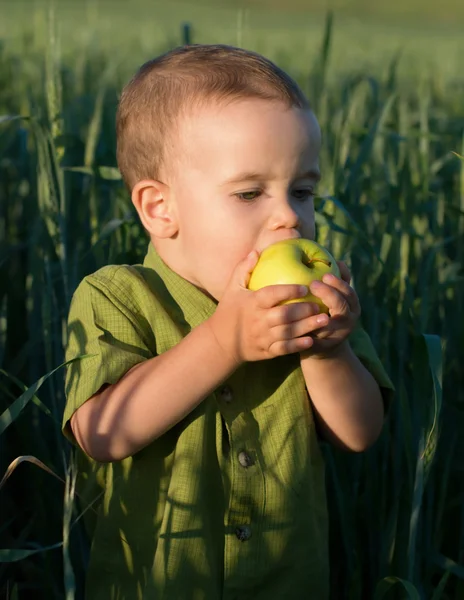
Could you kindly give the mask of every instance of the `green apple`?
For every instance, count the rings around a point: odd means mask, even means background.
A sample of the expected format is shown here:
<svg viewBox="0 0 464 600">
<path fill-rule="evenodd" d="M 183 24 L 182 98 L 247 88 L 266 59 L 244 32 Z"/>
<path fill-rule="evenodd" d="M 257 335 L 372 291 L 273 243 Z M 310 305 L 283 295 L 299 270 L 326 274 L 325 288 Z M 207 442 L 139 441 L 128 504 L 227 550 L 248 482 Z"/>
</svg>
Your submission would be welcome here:
<svg viewBox="0 0 464 600">
<path fill-rule="evenodd" d="M 321 280 L 324 274 L 331 273 L 340 278 L 340 272 L 337 263 L 331 254 L 323 247 L 317 243 L 307 239 L 301 238 L 284 240 L 274 243 L 263 250 L 251 275 L 248 288 L 254 291 L 270 285 L 283 284 L 296 284 L 309 286 L 313 280 Z M 306 296 L 283 302 L 285 304 L 300 302 L 307 302 L 316 303 L 319 307 L 321 312 L 328 314 L 329 310 L 321 300 L 309 292 Z"/>
</svg>

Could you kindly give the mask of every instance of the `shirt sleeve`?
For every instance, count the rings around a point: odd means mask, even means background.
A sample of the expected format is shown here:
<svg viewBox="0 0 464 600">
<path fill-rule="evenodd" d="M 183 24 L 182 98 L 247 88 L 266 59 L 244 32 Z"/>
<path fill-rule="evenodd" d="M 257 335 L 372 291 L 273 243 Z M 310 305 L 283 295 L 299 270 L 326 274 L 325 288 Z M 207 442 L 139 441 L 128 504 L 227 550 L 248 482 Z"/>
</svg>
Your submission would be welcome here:
<svg viewBox="0 0 464 600">
<path fill-rule="evenodd" d="M 359 323 L 349 337 L 350 344 L 354 352 L 362 363 L 369 371 L 376 381 L 380 388 L 384 402 L 385 412 L 388 412 L 395 393 L 395 388 L 382 363 L 379 358 L 372 342 L 369 336 Z"/>
<path fill-rule="evenodd" d="M 130 277 L 124 266 L 110 265 L 83 279 L 73 295 L 68 316 L 68 340 L 65 353 L 66 362 L 86 354 L 90 356 L 74 361 L 66 367 L 65 382 L 65 392 L 66 400 L 62 424 L 62 432 L 72 443 L 77 444 L 71 429 L 69 421 L 74 412 L 81 406 L 105 384 L 113 384 L 119 381 L 124 374 L 137 364 L 154 356 L 155 345 L 153 332 L 147 327 L 143 327 L 143 320 L 138 318 L 136 309 L 128 291 L 129 287 L 124 285 L 124 278 Z"/>
</svg>

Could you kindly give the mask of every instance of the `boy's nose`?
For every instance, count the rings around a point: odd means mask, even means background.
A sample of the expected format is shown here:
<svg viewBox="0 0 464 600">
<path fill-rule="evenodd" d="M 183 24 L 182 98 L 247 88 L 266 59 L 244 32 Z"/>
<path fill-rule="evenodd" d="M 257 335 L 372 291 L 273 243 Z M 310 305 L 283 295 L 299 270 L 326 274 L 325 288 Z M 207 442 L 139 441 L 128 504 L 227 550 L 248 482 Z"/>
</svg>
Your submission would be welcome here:
<svg viewBox="0 0 464 600">
<path fill-rule="evenodd" d="M 280 199 L 275 202 L 271 216 L 271 220 L 270 225 L 272 230 L 277 229 L 282 227 L 291 229 L 292 228 L 298 229 L 300 222 L 300 217 L 293 207 L 289 197 L 285 198 Z"/>
</svg>

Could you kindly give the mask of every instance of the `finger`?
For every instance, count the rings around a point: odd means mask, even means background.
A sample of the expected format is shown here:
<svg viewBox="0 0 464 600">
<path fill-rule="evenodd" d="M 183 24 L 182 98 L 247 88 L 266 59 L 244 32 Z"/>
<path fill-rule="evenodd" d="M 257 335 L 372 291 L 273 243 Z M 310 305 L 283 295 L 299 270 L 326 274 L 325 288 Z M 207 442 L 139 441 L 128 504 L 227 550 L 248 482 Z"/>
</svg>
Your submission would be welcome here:
<svg viewBox="0 0 464 600">
<path fill-rule="evenodd" d="M 334 332 L 334 326 L 336 329 L 336 324 L 334 324 L 334 319 L 331 320 L 327 325 L 316 330 L 311 333 L 311 337 L 315 340 L 324 340 L 333 336 Z"/>
<path fill-rule="evenodd" d="M 318 305 L 314 303 L 303 302 L 299 302 L 271 308 L 268 313 L 267 320 L 269 327 L 274 327 L 299 321 L 308 317 L 319 313 L 320 309 Z"/>
<path fill-rule="evenodd" d="M 340 279 L 331 274 L 326 274 L 323 278 L 323 282 L 338 290 L 342 294 L 345 296 L 348 302 L 351 312 L 359 316 L 361 311 L 360 306 L 359 299 L 355 291 L 347 282 Z"/>
<path fill-rule="evenodd" d="M 339 267 L 342 280 L 343 280 L 349 284 L 351 281 L 351 274 L 350 270 L 344 261 L 337 261 L 338 267 Z"/>
<path fill-rule="evenodd" d="M 256 291 L 258 306 L 262 308 L 270 308 L 277 306 L 281 303 L 286 301 L 303 297 L 308 293 L 308 286 L 301 286 L 293 284 L 276 284 L 278 285 L 267 286 Z"/>
<path fill-rule="evenodd" d="M 276 340 L 290 340 L 294 338 L 298 338 L 305 335 L 316 331 L 328 325 L 329 321 L 329 316 L 324 313 L 322 314 L 314 315 L 302 320 L 273 328 L 272 335 Z"/>
<path fill-rule="evenodd" d="M 237 281 L 240 286 L 247 288 L 251 275 L 251 274 L 257 263 L 259 258 L 259 252 L 256 250 L 254 250 L 248 254 L 246 258 L 239 263 L 234 272 L 233 278 Z"/>
<path fill-rule="evenodd" d="M 328 308 L 331 315 L 336 314 L 348 314 L 352 310 L 347 296 L 333 285 L 329 285 L 320 281 L 315 281 L 311 283 L 310 289 L 313 294 L 322 300 L 322 301 Z M 347 284 L 338 279 L 338 286 Z"/>
<path fill-rule="evenodd" d="M 337 277 L 332 274 L 325 274 L 322 279 L 322 282 L 336 289 L 341 293 L 349 298 L 355 295 L 353 288 L 345 281 Z"/>
<path fill-rule="evenodd" d="M 268 351 L 273 356 L 280 356 L 298 352 L 302 352 L 310 348 L 314 344 L 314 340 L 309 336 L 301 337 L 288 340 L 282 340 L 274 342 L 271 344 Z"/>
</svg>

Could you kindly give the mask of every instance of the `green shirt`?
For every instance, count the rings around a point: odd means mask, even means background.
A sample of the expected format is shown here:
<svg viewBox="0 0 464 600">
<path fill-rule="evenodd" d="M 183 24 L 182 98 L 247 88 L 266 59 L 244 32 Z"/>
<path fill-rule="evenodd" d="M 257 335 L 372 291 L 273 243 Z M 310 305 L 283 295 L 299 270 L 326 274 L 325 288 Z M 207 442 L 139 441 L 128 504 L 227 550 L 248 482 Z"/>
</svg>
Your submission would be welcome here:
<svg viewBox="0 0 464 600">
<path fill-rule="evenodd" d="M 245 363 L 181 422 L 141 451 L 120 462 L 99 465 L 80 452 L 79 492 L 87 503 L 101 494 L 101 499 L 94 504 L 97 513 L 89 523 L 92 545 L 86 587 L 86 600 L 201 600 L 327 599 L 329 594 L 328 529 L 324 466 L 298 353 L 263 361 Z M 134 365 L 169 350 L 194 328 L 214 313 L 217 304 L 185 279 L 170 270 L 150 244 L 143 265 L 108 265 L 83 279 L 73 297 L 68 320 L 69 333 L 66 360 L 88 353 L 93 356 L 72 362 L 66 373 L 66 403 L 62 432 L 75 443 L 69 424 L 71 414 L 106 383 L 114 384 Z M 393 389 L 366 333 L 359 327 L 351 336 L 352 347 L 383 388 Z"/>
</svg>

